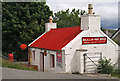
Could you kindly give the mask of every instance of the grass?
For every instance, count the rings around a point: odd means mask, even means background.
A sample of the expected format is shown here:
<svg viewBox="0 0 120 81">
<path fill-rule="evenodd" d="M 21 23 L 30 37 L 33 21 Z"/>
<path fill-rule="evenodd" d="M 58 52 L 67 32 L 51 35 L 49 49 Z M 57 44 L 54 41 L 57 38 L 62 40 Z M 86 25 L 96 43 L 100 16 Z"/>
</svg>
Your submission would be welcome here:
<svg viewBox="0 0 120 81">
<path fill-rule="evenodd" d="M 120 75 L 112 75 L 113 77 L 120 78 Z"/>
<path fill-rule="evenodd" d="M 37 70 L 30 66 L 24 65 L 26 64 L 21 64 L 9 61 L 9 60 L 2 59 L 2 67 L 12 68 L 16 69 L 25 70 L 33 71 L 37 71 Z"/>
<path fill-rule="evenodd" d="M 114 77 L 120 78 L 120 69 L 115 69 L 115 70 L 112 74 L 113 78 Z"/>
</svg>

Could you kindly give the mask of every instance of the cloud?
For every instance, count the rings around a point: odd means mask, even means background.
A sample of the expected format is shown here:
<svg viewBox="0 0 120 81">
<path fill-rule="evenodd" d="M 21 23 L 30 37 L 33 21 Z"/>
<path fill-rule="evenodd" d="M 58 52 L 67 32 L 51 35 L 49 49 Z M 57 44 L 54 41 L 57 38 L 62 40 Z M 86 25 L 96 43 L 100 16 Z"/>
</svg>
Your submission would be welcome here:
<svg viewBox="0 0 120 81">
<path fill-rule="evenodd" d="M 95 9 L 96 13 L 101 15 L 102 18 L 107 19 L 117 19 L 118 17 L 118 3 L 102 3 L 98 6 L 99 5 L 94 5 L 96 6 Z M 99 3 L 98 2 L 98 4 L 99 4 Z"/>
<path fill-rule="evenodd" d="M 77 2 L 75 3 L 80 2 L 91 2 L 89 3 L 94 2 L 118 2 L 120 0 L 68 0 L 70 1 L 64 0 L 45 0 L 48 2 Z"/>
<path fill-rule="evenodd" d="M 105 17 L 110 18 L 114 16 L 116 18 L 117 18 L 118 10 L 118 3 L 116 2 L 108 2 L 110 3 L 103 2 L 105 3 L 101 2 L 94 2 L 96 3 L 91 3 L 93 4 L 95 13 L 100 14 L 102 17 L 107 18 Z M 55 13 L 61 10 L 67 10 L 69 8 L 71 11 L 74 7 L 76 9 L 80 9 L 88 11 L 87 6 L 89 3 L 90 2 L 77 2 L 79 3 L 74 2 L 70 3 L 72 2 L 58 2 L 60 3 L 56 2 L 51 2 L 46 4 L 49 5 L 51 10 L 53 10 L 54 14 Z"/>
<path fill-rule="evenodd" d="M 50 9 L 53 10 L 54 14 L 55 13 L 61 10 L 67 10 L 69 8 L 71 11 L 73 8 L 78 9 L 84 10 L 88 11 L 88 7 L 87 9 L 89 3 L 92 3 L 94 8 L 94 12 L 97 14 L 101 15 L 101 21 L 104 21 L 105 22 L 103 22 L 102 22 L 102 26 L 105 26 L 105 23 L 103 23 L 108 21 L 109 21 L 111 24 L 113 20 L 114 21 L 114 26 L 118 26 L 116 25 L 115 24 L 117 24 L 118 16 L 118 0 L 113 0 L 115 1 L 111 0 L 108 1 L 110 2 L 105 2 L 109 0 L 107 0 L 103 1 L 105 0 L 99 0 L 101 1 L 97 0 L 97 1 L 95 0 L 94 1 L 93 3 L 93 1 L 89 2 L 88 1 L 88 0 L 83 1 L 81 0 L 73 1 L 75 0 L 66 1 L 68 0 L 62 0 L 58 1 L 52 0 L 53 1 L 49 0 L 47 3 L 48 6 L 50 6 Z M 109 26 L 113 27 L 113 25 L 108 25 L 110 24 L 106 25 Z"/>
</svg>

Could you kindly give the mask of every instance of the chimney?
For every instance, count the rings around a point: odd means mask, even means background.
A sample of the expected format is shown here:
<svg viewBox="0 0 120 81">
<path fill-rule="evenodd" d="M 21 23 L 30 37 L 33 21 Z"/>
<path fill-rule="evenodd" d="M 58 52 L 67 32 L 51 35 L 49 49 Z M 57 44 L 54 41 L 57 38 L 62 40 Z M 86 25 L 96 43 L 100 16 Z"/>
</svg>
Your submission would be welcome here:
<svg viewBox="0 0 120 81">
<path fill-rule="evenodd" d="M 100 15 L 97 15 L 93 14 L 93 8 L 92 4 L 88 4 L 88 14 L 85 14 L 81 16 L 81 30 L 100 30 Z"/>
<path fill-rule="evenodd" d="M 49 23 L 45 23 L 45 32 L 47 32 L 51 30 L 51 29 L 55 29 L 56 27 L 56 23 L 53 23 L 53 19 L 51 15 L 49 18 Z"/>
</svg>

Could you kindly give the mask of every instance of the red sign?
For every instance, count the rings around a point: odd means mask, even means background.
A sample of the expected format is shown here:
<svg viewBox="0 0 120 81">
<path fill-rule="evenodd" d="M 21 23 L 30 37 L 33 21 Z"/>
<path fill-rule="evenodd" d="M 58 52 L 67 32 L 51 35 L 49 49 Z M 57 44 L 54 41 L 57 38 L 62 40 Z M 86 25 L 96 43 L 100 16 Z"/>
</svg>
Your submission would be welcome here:
<svg viewBox="0 0 120 81">
<path fill-rule="evenodd" d="M 107 42 L 107 37 L 82 37 L 82 44 L 106 44 Z"/>
<path fill-rule="evenodd" d="M 61 53 L 57 53 L 57 61 L 62 63 L 62 54 Z"/>
<path fill-rule="evenodd" d="M 25 44 L 21 44 L 20 47 L 22 49 L 26 49 L 27 47 L 27 45 Z"/>
</svg>

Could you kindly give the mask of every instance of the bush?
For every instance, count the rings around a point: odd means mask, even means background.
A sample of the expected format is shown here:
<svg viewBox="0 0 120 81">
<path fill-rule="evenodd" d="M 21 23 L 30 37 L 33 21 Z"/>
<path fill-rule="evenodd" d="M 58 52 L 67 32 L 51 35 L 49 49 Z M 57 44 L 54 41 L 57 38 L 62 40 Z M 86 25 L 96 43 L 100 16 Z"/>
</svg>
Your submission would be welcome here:
<svg viewBox="0 0 120 81">
<path fill-rule="evenodd" d="M 104 56 L 104 59 L 98 61 L 99 65 L 97 68 L 98 69 L 98 73 L 107 74 L 113 74 L 113 73 L 115 69 L 115 65 L 112 65 L 111 63 L 111 59 L 106 59 Z M 101 68 L 103 69 L 100 69 Z"/>
<path fill-rule="evenodd" d="M 115 68 L 116 64 L 112 65 L 111 60 L 112 59 L 106 59 L 104 56 L 104 59 L 98 61 L 99 65 L 97 68 L 98 69 L 98 73 L 107 74 L 111 74 L 112 76 L 120 78 L 120 69 L 117 69 Z M 102 68 L 102 69 L 99 68 L 103 67 Z"/>
</svg>

